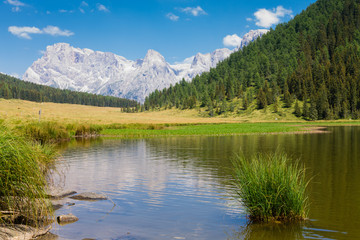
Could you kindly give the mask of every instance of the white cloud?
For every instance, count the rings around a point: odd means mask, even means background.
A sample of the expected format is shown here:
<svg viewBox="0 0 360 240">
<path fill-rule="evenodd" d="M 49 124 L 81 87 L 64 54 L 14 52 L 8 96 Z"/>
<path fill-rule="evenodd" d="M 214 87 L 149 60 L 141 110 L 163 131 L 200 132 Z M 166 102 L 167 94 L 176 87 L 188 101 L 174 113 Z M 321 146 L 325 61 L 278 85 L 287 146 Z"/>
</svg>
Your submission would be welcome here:
<svg viewBox="0 0 360 240">
<path fill-rule="evenodd" d="M 281 19 L 279 19 L 288 15 L 291 17 L 292 17 L 292 10 L 286 9 L 281 6 L 278 6 L 276 9 L 268 10 L 264 8 L 260 9 L 254 13 L 254 15 L 256 19 L 256 25 L 262 27 L 268 28 L 273 25 L 279 23 Z"/>
<path fill-rule="evenodd" d="M 85 13 L 85 8 L 88 8 L 89 6 L 87 2 L 83 1 L 82 1 L 80 5 L 79 9 L 81 13 Z"/>
<path fill-rule="evenodd" d="M 251 18 L 246 18 L 246 21 L 250 22 L 254 20 Z"/>
<path fill-rule="evenodd" d="M 20 38 L 29 39 L 31 39 L 31 34 L 45 34 L 53 36 L 70 36 L 74 35 L 74 33 L 68 30 L 62 30 L 59 28 L 55 26 L 50 26 L 50 25 L 46 27 L 42 29 L 42 30 L 36 27 L 30 27 L 24 26 L 26 27 L 10 26 L 8 29 L 9 32 L 14 35 Z"/>
<path fill-rule="evenodd" d="M 60 9 L 59 12 L 62 13 L 74 13 L 74 10 L 70 10 Z"/>
<path fill-rule="evenodd" d="M 14 6 L 12 9 L 13 12 L 19 12 L 21 10 L 20 7 L 26 6 L 24 3 L 18 0 L 6 0 L 3 2 L 11 5 Z"/>
<path fill-rule="evenodd" d="M 241 42 L 242 42 L 242 38 L 241 38 L 236 34 L 232 34 L 234 35 L 227 35 L 227 36 L 223 38 L 223 44 L 228 47 L 236 47 L 240 46 Z"/>
<path fill-rule="evenodd" d="M 170 13 L 167 14 L 166 17 L 173 21 L 178 21 L 179 20 L 179 16 L 176 15 L 170 12 Z"/>
<path fill-rule="evenodd" d="M 39 28 L 33 27 L 24 27 L 10 26 L 8 29 L 8 31 L 14 35 L 19 37 L 20 38 L 31 39 L 30 34 L 41 34 L 42 32 Z"/>
<path fill-rule="evenodd" d="M 103 5 L 99 3 L 97 5 L 97 9 L 100 11 L 106 12 L 110 12 L 108 8 Z"/>
<path fill-rule="evenodd" d="M 58 27 L 56 26 L 52 26 L 50 25 L 48 26 L 44 28 L 43 27 L 43 32 L 44 34 L 48 34 L 52 36 L 68 36 L 66 37 L 74 35 L 74 33 L 68 30 L 62 30 Z"/>
<path fill-rule="evenodd" d="M 88 7 L 89 6 L 87 2 L 83 1 L 82 1 L 80 6 L 84 7 Z"/>
<path fill-rule="evenodd" d="M 207 13 L 199 6 L 195 7 L 197 8 L 193 7 L 195 8 L 189 7 L 179 9 L 181 10 L 181 11 L 194 16 L 207 15 Z"/>
</svg>

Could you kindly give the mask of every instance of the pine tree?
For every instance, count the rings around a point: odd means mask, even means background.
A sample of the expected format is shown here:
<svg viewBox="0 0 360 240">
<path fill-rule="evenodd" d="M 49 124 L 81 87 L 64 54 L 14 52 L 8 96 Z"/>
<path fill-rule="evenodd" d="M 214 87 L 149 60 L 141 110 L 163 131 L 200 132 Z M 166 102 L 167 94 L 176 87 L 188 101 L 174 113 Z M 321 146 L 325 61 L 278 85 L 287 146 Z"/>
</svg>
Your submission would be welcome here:
<svg viewBox="0 0 360 240">
<path fill-rule="evenodd" d="M 315 101 L 311 101 L 310 105 L 309 114 L 309 119 L 312 120 L 317 120 L 318 118 L 318 112 L 317 110 Z"/>
<path fill-rule="evenodd" d="M 303 112 L 302 110 L 303 114 L 303 117 L 306 119 L 310 118 L 309 117 L 309 110 L 308 105 L 306 101 L 306 99 L 303 104 Z"/>
<path fill-rule="evenodd" d="M 257 100 L 257 107 L 258 109 L 262 109 L 266 107 L 267 105 L 267 101 L 265 93 L 262 88 L 258 91 Z"/>
<path fill-rule="evenodd" d="M 244 96 L 243 101 L 243 109 L 246 110 L 248 109 L 248 103 L 249 105 L 247 97 L 248 96 Z"/>
<path fill-rule="evenodd" d="M 274 113 L 278 113 L 279 104 L 278 99 L 276 96 L 275 99 L 273 106 L 273 109 Z"/>
<path fill-rule="evenodd" d="M 301 117 L 302 113 L 301 115 L 301 111 L 297 100 L 295 103 L 295 108 L 294 113 L 296 117 Z"/>
<path fill-rule="evenodd" d="M 292 105 L 292 98 L 289 92 L 287 82 L 285 82 L 284 93 L 284 100 L 285 106 L 286 108 L 290 108 Z"/>
</svg>

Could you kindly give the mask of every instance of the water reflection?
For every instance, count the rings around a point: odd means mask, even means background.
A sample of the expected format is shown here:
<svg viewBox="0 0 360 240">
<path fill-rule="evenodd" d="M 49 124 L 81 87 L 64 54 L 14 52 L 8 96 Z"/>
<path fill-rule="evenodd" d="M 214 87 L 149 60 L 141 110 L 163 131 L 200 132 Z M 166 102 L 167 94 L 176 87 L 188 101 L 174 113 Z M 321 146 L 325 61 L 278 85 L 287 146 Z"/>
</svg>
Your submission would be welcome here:
<svg viewBox="0 0 360 240">
<path fill-rule="evenodd" d="M 304 239 L 303 232 L 303 228 L 306 223 L 289 223 L 287 224 L 248 224 L 245 226 L 241 226 L 238 231 L 232 231 L 230 237 L 229 235 L 228 240 L 235 240 L 239 239 L 243 240 L 274 239 Z"/>
<path fill-rule="evenodd" d="M 120 239 L 130 231 L 132 239 L 168 239 L 176 237 L 190 239 L 326 239 L 356 239 L 360 234 L 360 221 L 357 217 L 360 213 L 360 177 L 359 173 L 360 139 L 360 128 L 352 127 L 330 128 L 331 134 L 231 136 L 225 137 L 185 137 L 159 138 L 140 140 L 97 140 L 71 143 L 64 153 L 64 164 L 58 168 L 65 169 L 67 179 L 63 181 L 65 188 L 82 192 L 87 191 L 104 192 L 116 203 L 116 208 L 109 212 L 113 205 L 109 202 L 87 203 L 77 202 L 75 207 L 60 210 L 58 213 L 72 211 L 80 217 L 80 222 L 64 227 L 59 227 L 56 231 L 63 239 L 79 239 L 92 236 L 101 239 Z M 246 155 L 261 152 L 275 151 L 277 149 L 284 150 L 295 159 L 300 158 L 307 168 L 309 176 L 315 176 L 309 188 L 311 206 L 310 215 L 310 225 L 247 225 L 246 215 L 238 200 L 233 198 L 231 157 L 240 150 Z"/>
</svg>

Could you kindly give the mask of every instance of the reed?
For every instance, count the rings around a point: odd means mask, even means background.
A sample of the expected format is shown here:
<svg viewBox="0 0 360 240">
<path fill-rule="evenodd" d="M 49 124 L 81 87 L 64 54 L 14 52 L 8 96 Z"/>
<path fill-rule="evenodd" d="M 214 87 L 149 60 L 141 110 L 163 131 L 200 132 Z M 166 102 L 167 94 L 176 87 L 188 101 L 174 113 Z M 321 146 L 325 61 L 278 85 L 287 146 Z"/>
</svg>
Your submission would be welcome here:
<svg viewBox="0 0 360 240">
<path fill-rule="evenodd" d="M 74 135 L 78 137 L 82 137 L 95 136 L 100 135 L 100 133 L 103 129 L 103 127 L 99 125 L 89 124 L 74 124 L 73 131 Z"/>
<path fill-rule="evenodd" d="M 300 165 L 299 161 L 292 163 L 290 158 L 285 154 L 278 151 L 270 154 L 257 154 L 247 159 L 243 154 L 237 156 L 233 159 L 234 173 L 234 183 L 236 187 L 236 193 L 247 210 L 251 221 L 260 222 L 279 221 L 283 222 L 305 220 L 308 209 L 308 198 L 306 194 L 306 189 L 309 182 L 306 179 L 304 167 Z"/>
<path fill-rule="evenodd" d="M 22 223 L 32 225 L 36 225 L 48 219 L 52 214 L 52 206 L 46 198 L 45 188 L 47 183 L 46 179 L 48 166 L 55 159 L 56 153 L 52 147 L 48 145 L 41 145 L 18 135 L 3 126 L 0 126 L 0 222 Z"/>
<path fill-rule="evenodd" d="M 22 134 L 31 139 L 39 142 L 43 144 L 46 143 L 52 143 L 64 140 L 69 140 L 70 138 L 70 134 L 65 125 L 64 124 L 60 124 L 56 122 L 32 122 L 27 124 L 19 125 L 16 129 Z"/>
</svg>

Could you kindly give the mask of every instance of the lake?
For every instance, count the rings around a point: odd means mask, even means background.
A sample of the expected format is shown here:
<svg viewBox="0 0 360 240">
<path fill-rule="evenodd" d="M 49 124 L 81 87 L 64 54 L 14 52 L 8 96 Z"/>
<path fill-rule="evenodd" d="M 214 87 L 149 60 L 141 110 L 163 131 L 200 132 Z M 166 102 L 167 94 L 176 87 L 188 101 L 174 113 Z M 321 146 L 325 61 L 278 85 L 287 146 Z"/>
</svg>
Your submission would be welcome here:
<svg viewBox="0 0 360 240">
<path fill-rule="evenodd" d="M 322 134 L 217 136 L 205 137 L 174 137 L 131 140 L 116 140 L 98 139 L 91 141 L 82 141 L 70 143 L 63 152 L 63 156 L 57 167 L 59 174 L 54 180 L 56 184 L 68 190 L 74 190 L 80 193 L 89 191 L 106 194 L 110 200 L 93 202 L 80 201 L 69 199 L 65 201 L 76 205 L 66 205 L 55 213 L 56 215 L 72 213 L 81 219 L 77 222 L 63 226 L 54 225 L 52 231 L 62 239 L 182 239 L 360 239 L 360 127 L 328 127 L 329 133 Z M 248 224 L 246 213 L 238 199 L 234 198 L 234 190 L 231 184 L 232 175 L 231 158 L 241 151 L 247 156 L 257 152 L 272 152 L 278 150 L 282 150 L 295 159 L 299 159 L 307 167 L 307 176 L 312 179 L 308 189 L 310 200 L 309 222 L 297 224 Z"/>
</svg>

